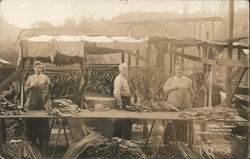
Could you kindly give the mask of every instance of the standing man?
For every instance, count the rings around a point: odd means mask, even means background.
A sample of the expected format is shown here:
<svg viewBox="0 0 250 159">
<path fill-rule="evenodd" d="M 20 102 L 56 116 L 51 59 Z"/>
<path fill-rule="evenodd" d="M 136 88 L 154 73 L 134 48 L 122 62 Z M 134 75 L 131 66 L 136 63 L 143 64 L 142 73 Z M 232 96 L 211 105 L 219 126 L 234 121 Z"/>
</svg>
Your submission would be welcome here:
<svg viewBox="0 0 250 159">
<path fill-rule="evenodd" d="M 130 105 L 130 91 L 127 78 L 128 74 L 128 65 L 124 63 L 121 63 L 119 66 L 119 75 L 115 78 L 114 85 L 114 95 L 116 102 L 116 106 L 121 109 L 124 109 L 126 105 Z M 115 137 L 119 137 L 129 140 L 131 139 L 132 131 L 132 123 L 130 119 L 116 119 L 114 125 L 114 135 Z"/>
<path fill-rule="evenodd" d="M 26 82 L 25 86 L 25 90 L 28 94 L 27 100 L 25 106 L 30 110 L 45 110 L 45 105 L 49 99 L 48 94 L 49 87 L 50 81 L 47 75 L 43 74 L 42 73 L 43 67 L 43 63 L 39 61 L 35 61 L 33 65 L 35 73 L 33 75 L 29 76 Z M 44 151 L 45 145 L 49 140 L 49 123 L 48 119 L 38 118 L 31 118 L 26 120 L 27 128 L 27 134 L 28 140 L 32 142 L 32 144 L 39 145 L 37 146 L 41 149 L 40 150 Z"/>
</svg>

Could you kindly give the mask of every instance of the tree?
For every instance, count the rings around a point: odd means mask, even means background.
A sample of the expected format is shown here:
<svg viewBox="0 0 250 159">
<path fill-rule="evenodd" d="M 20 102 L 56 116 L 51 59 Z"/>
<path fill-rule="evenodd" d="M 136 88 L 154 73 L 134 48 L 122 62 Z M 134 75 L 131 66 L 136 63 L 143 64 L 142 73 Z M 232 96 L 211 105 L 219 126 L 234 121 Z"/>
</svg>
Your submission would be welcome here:
<svg viewBox="0 0 250 159">
<path fill-rule="evenodd" d="M 54 27 L 52 24 L 46 21 L 36 21 L 38 22 L 34 22 L 31 26 L 31 28 L 35 28 L 48 27 Z"/>
</svg>

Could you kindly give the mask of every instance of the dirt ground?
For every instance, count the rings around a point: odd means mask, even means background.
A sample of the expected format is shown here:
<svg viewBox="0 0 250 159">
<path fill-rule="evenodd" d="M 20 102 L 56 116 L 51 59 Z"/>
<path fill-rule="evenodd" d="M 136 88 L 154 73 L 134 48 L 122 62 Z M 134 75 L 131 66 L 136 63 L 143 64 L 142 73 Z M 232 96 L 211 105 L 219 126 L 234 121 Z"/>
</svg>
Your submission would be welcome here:
<svg viewBox="0 0 250 159">
<path fill-rule="evenodd" d="M 238 152 L 244 153 L 242 147 L 244 148 L 246 145 L 238 140 L 234 137 L 225 136 L 219 135 L 206 135 L 207 142 L 202 142 L 200 135 L 194 135 L 196 145 L 201 145 L 210 152 L 212 153 L 214 158 L 233 158 L 231 159 L 239 158 Z M 79 140 L 82 136 L 82 132 L 80 131 L 79 126 L 84 122 L 88 127 L 91 130 L 101 134 L 102 135 L 107 138 L 112 138 L 114 120 L 110 119 L 86 119 L 82 120 L 76 119 L 70 119 L 69 122 L 73 134 L 73 138 L 68 134 L 70 134 L 68 130 L 67 131 L 69 138 L 69 142 L 72 143 L 75 139 L 75 141 Z M 144 148 L 144 144 L 146 140 L 142 138 L 142 131 L 138 131 L 138 126 L 136 131 L 134 126 L 133 128 L 135 130 L 133 132 L 132 139 L 141 147 L 143 151 L 148 157 L 150 159 L 155 151 L 157 146 L 158 146 L 163 128 L 162 123 L 157 120 L 150 139 L 148 145 Z M 182 158 L 177 155 L 172 153 L 168 146 L 163 146 L 163 144 L 160 148 L 159 153 L 157 158 L 162 159 L 175 159 Z M 54 158 L 56 159 L 60 159 L 65 151 L 67 150 L 67 146 L 65 137 L 62 132 L 61 134 Z M 58 125 L 55 125 L 52 132 L 48 152 L 47 150 L 48 156 L 51 152 L 51 148 L 55 142 L 56 136 L 57 131 L 58 133 Z M 199 124 L 195 124 L 193 129 L 200 129 Z M 149 131 L 152 121 L 148 121 L 148 129 Z M 142 129 L 142 125 L 140 125 Z"/>
<path fill-rule="evenodd" d="M 242 154 L 246 153 L 244 148 L 247 148 L 247 142 L 240 141 L 237 137 L 233 137 L 220 135 L 206 135 L 207 141 L 205 142 L 201 140 L 201 136 L 196 134 L 194 137 L 196 146 L 201 146 L 209 152 L 211 153 L 214 159 L 219 159 L 223 158 L 232 159 L 242 159 Z M 74 141 L 78 141 L 84 136 L 81 127 L 82 123 L 85 123 L 90 130 L 100 134 L 107 138 L 112 138 L 113 130 L 114 120 L 110 119 L 82 119 L 77 118 L 73 119 L 69 119 L 68 122 L 72 132 L 72 136 L 67 125 L 66 126 L 66 131 L 69 144 L 73 143 Z M 143 139 L 142 128 L 142 122 L 134 121 L 141 124 L 134 124 L 133 129 L 132 140 L 139 145 L 148 158 L 151 159 L 156 149 L 159 144 L 160 139 L 163 128 L 161 121 L 156 121 L 155 126 L 152 132 L 148 145 L 145 148 L 144 144 L 147 139 Z M 61 159 L 63 155 L 66 151 L 68 146 L 65 137 L 65 135 L 62 129 L 56 149 L 55 148 L 54 159 Z M 46 155 L 48 159 L 51 155 L 55 145 L 58 132 L 59 125 L 59 121 L 56 121 L 54 125 L 51 133 L 50 140 L 46 149 Z M 168 145 L 162 145 L 159 150 L 157 158 L 160 159 L 183 159 L 178 154 L 174 154 L 171 149 Z M 194 132 L 200 129 L 200 124 L 194 123 Z M 148 121 L 148 131 L 152 123 L 152 121 Z"/>
</svg>

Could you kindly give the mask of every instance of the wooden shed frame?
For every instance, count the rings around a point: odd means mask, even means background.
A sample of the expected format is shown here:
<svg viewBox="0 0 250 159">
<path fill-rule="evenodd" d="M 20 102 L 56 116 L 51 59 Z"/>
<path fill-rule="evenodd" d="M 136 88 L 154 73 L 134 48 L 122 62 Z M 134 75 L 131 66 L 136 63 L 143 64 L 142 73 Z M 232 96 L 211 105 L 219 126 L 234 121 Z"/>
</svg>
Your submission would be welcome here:
<svg viewBox="0 0 250 159">
<path fill-rule="evenodd" d="M 181 57 L 181 62 L 183 63 L 185 59 L 191 60 L 197 62 L 203 63 L 203 71 L 209 74 L 210 78 L 209 89 L 209 95 L 208 106 L 212 106 L 212 83 L 214 71 L 208 69 L 208 67 L 213 67 L 217 65 L 221 66 L 225 66 L 228 68 L 237 67 L 238 69 L 237 73 L 228 73 L 226 79 L 226 91 L 227 99 L 226 97 L 227 106 L 231 106 L 231 102 L 246 70 L 249 69 L 249 59 L 242 59 L 243 49 L 249 49 L 249 45 L 235 44 L 232 43 L 239 40 L 248 38 L 249 37 L 237 38 L 229 40 L 226 42 L 203 41 L 199 40 L 195 41 L 186 40 L 184 39 L 180 41 L 178 38 L 178 40 L 171 38 L 173 40 L 161 41 L 148 41 L 147 56 L 146 60 L 149 63 L 150 56 L 152 47 L 155 47 L 158 54 L 160 60 L 162 61 L 158 64 L 162 67 L 165 62 L 163 58 L 165 54 L 170 54 L 170 58 L 169 69 L 170 73 L 173 73 L 173 68 L 176 62 L 177 56 Z M 227 49 L 229 53 L 230 48 L 239 50 L 237 51 L 238 59 L 234 60 L 230 56 L 226 59 L 217 59 L 213 58 L 214 53 L 213 49 L 218 48 Z M 185 48 L 189 48 L 187 47 L 191 47 L 202 48 L 203 53 L 199 52 L 199 56 L 185 54 Z M 235 83 L 231 79 L 236 77 Z"/>
</svg>

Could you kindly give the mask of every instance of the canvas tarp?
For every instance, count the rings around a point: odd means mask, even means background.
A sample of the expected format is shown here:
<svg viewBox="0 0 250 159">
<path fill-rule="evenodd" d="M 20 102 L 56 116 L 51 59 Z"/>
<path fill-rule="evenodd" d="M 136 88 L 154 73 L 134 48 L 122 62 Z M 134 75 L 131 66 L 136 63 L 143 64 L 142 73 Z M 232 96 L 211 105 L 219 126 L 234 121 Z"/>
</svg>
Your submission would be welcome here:
<svg viewBox="0 0 250 159">
<path fill-rule="evenodd" d="M 87 36 L 83 35 L 73 36 L 55 36 L 41 35 L 39 36 L 26 38 L 21 40 L 21 49 L 22 57 L 51 57 L 52 61 L 56 54 L 59 53 L 63 55 L 69 56 L 73 56 L 84 57 L 84 47 L 86 42 L 89 43 L 94 43 L 95 48 L 117 49 L 127 49 L 134 50 L 138 49 L 144 44 L 144 40 L 138 40 L 133 38 L 120 36 L 118 37 L 96 36 Z"/>
</svg>

